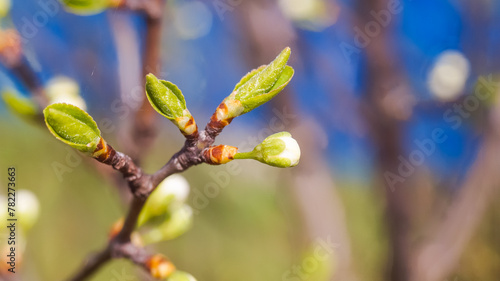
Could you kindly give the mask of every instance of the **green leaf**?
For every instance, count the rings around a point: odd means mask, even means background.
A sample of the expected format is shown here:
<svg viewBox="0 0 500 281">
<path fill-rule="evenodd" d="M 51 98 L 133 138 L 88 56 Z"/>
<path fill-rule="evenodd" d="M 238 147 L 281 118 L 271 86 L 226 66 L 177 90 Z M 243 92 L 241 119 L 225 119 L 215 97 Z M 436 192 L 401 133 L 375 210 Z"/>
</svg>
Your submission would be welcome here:
<svg viewBox="0 0 500 281">
<path fill-rule="evenodd" d="M 38 110 L 36 105 L 31 99 L 21 96 L 18 92 L 11 90 L 6 90 L 2 92 L 2 98 L 5 103 L 10 110 L 22 117 L 32 117 L 36 115 Z"/>
<path fill-rule="evenodd" d="M 71 12 L 76 14 L 83 15 L 91 15 L 95 14 L 100 13 L 113 6 L 114 1 L 110 0 L 59 0 L 64 4 L 66 9 Z"/>
<path fill-rule="evenodd" d="M 51 133 L 58 139 L 74 148 L 78 149 L 79 151 L 91 154 L 95 151 L 100 140 L 101 136 L 96 123 L 89 114 L 77 107 L 69 104 L 57 103 L 48 106 L 43 110 L 46 124 Z"/>
<path fill-rule="evenodd" d="M 274 86 L 284 70 L 290 56 L 291 52 L 290 48 L 288 46 L 277 56 L 275 60 L 259 72 L 254 75 L 240 87 L 237 90 L 236 99 L 237 99 L 243 102 L 245 99 L 253 97 L 260 94 L 269 92 Z"/>
<path fill-rule="evenodd" d="M 294 73 L 294 69 L 287 65 L 281 75 L 271 89 L 266 93 L 252 97 L 248 98 L 242 103 L 244 107 L 243 114 L 249 112 L 263 104 L 268 102 L 273 98 L 286 87 L 293 77 Z"/>
<path fill-rule="evenodd" d="M 243 85 L 249 80 L 257 74 L 261 72 L 261 71 L 267 67 L 267 65 L 263 65 L 258 68 L 253 70 L 245 75 L 235 87 L 233 91 L 235 91 Z"/>
<path fill-rule="evenodd" d="M 146 91 L 147 97 L 153 108 L 162 115 L 167 118 L 171 120 L 181 117 L 183 117 L 183 113 L 186 108 L 186 103 L 184 97 L 182 93 L 176 85 L 170 82 L 157 79 L 153 74 L 148 74 L 146 77 Z"/>
</svg>

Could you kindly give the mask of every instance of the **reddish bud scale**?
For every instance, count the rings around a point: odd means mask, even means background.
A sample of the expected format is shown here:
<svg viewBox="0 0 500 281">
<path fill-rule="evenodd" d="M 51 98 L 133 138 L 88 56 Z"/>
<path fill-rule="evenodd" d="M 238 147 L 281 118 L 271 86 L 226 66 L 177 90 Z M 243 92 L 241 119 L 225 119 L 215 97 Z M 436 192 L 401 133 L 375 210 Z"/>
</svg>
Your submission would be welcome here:
<svg viewBox="0 0 500 281">
<path fill-rule="evenodd" d="M 212 165 L 216 165 L 225 164 L 233 160 L 234 159 L 234 155 L 238 152 L 238 148 L 230 146 L 224 145 L 221 145 L 217 146 L 211 147 L 204 151 L 204 157 L 207 163 Z"/>
<path fill-rule="evenodd" d="M 156 254 L 148 259 L 145 264 L 146 267 L 149 271 L 152 277 L 158 279 L 164 279 L 169 277 L 176 269 L 174 265 L 164 256 L 160 254 Z"/>
<path fill-rule="evenodd" d="M 0 61 L 9 66 L 15 65 L 21 59 L 22 53 L 22 49 L 21 40 L 19 34 L 14 29 L 8 29 L 10 30 L 0 31 Z"/>
<path fill-rule="evenodd" d="M 180 128 L 181 131 L 184 136 L 189 139 L 193 139 L 197 137 L 198 137 L 198 128 L 196 124 L 195 120 L 193 116 L 191 116 L 189 120 L 184 124 L 182 128 Z"/>
<path fill-rule="evenodd" d="M 92 155 L 92 156 L 100 162 L 104 162 L 109 159 L 113 159 L 112 158 L 116 152 L 115 151 L 112 147 L 105 142 L 103 138 L 101 138 L 95 150 Z"/>
<path fill-rule="evenodd" d="M 112 240 L 122 229 L 124 224 L 124 220 L 125 219 L 121 218 L 113 224 L 110 230 L 109 235 L 109 239 Z"/>
<path fill-rule="evenodd" d="M 227 118 L 220 119 L 220 116 L 227 116 L 228 112 L 228 108 L 226 104 L 224 102 L 220 104 L 216 110 L 216 112 L 211 116 L 209 124 L 206 126 L 208 127 L 215 130 L 220 131 L 226 126 L 230 124 L 233 119 L 233 118 Z"/>
<path fill-rule="evenodd" d="M 125 0 L 110 0 L 110 7 L 120 8 L 125 6 L 126 2 Z"/>
</svg>

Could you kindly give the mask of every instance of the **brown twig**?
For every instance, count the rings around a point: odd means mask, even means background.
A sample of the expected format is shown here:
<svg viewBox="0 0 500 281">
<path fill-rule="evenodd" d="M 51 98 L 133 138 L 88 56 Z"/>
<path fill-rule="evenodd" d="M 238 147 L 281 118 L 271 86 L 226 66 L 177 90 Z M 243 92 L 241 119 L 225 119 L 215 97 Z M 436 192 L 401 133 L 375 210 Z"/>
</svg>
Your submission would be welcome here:
<svg viewBox="0 0 500 281">
<path fill-rule="evenodd" d="M 47 104 L 47 99 L 43 85 L 35 71 L 32 68 L 23 54 L 23 50 L 19 33 L 13 29 L 2 31 L 0 29 L 0 62 L 4 64 L 27 88 L 30 92 L 40 108 L 44 108 Z"/>
<path fill-rule="evenodd" d="M 413 99 L 406 86 L 404 75 L 399 69 L 397 60 L 391 53 L 390 37 L 389 30 L 392 25 L 381 28 L 380 34 L 372 39 L 365 49 L 367 73 L 365 86 L 367 98 L 364 107 L 365 118 L 371 132 L 373 140 L 378 150 L 377 155 L 378 180 L 386 201 L 385 214 L 387 221 L 390 245 L 389 254 L 390 260 L 387 267 L 387 275 L 386 279 L 394 281 L 403 281 L 408 280 L 410 272 L 410 227 L 412 219 L 409 208 L 408 199 L 408 182 L 399 183 L 396 191 L 384 178 L 385 172 L 395 170 L 399 163 L 398 157 L 403 154 L 401 129 L 403 121 L 411 116 Z M 358 0 L 356 10 L 357 24 L 363 28 L 371 19 L 370 12 L 383 10 L 387 7 L 389 0 Z"/>
<path fill-rule="evenodd" d="M 152 73 L 158 76 L 161 63 L 161 41 L 164 4 L 164 0 L 124 0 L 118 8 L 143 13 L 146 24 L 146 31 L 145 44 L 142 59 L 142 85 L 145 85 L 145 78 L 147 74 Z M 129 154 L 135 161 L 139 163 L 141 159 L 141 155 L 144 155 L 144 148 L 150 147 L 156 136 L 156 125 L 155 127 L 156 114 L 146 98 L 144 97 L 141 104 L 135 114 L 131 123 L 130 134 L 131 139 L 127 143 L 126 149 Z"/>
<path fill-rule="evenodd" d="M 145 204 L 147 199 L 161 181 L 170 175 L 184 171 L 192 166 L 204 163 L 212 164 L 212 160 L 207 158 L 205 153 L 215 141 L 215 137 L 206 131 L 212 131 L 215 129 L 209 123 L 206 130 L 201 132 L 196 138 L 186 140 L 185 144 L 181 150 L 177 153 L 160 169 L 156 173 L 149 175 L 143 172 L 132 160 L 129 156 L 117 151 L 102 141 L 98 149 L 104 151 L 97 160 L 112 167 L 121 173 L 127 182 L 133 195 L 133 199 L 121 230 L 115 237 L 111 239 L 105 248 L 86 263 L 71 280 L 76 281 L 83 280 L 91 275 L 112 258 L 125 258 L 132 259 L 135 263 L 140 264 L 146 254 L 141 249 L 133 248 L 142 255 L 137 256 L 133 254 L 124 254 L 131 249 L 131 236 L 136 226 L 139 215 Z"/>
</svg>

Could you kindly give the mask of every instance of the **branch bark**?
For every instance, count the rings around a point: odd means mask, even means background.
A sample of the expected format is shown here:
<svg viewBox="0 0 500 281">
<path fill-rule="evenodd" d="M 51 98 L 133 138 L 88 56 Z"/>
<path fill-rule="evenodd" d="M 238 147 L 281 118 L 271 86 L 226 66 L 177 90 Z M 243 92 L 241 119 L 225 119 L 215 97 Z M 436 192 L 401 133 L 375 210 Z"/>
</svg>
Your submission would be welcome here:
<svg viewBox="0 0 500 281">
<path fill-rule="evenodd" d="M 377 150 L 376 154 L 378 174 L 377 179 L 382 189 L 386 202 L 385 210 L 390 241 L 389 262 L 387 269 L 388 279 L 394 281 L 408 281 L 410 276 L 410 237 L 411 231 L 410 227 L 412 219 L 409 207 L 408 182 L 403 182 L 394 187 L 383 178 L 386 171 L 396 171 L 399 163 L 398 157 L 402 155 L 401 136 L 402 121 L 410 117 L 412 113 L 412 97 L 408 90 L 407 84 L 398 66 L 396 59 L 391 53 L 390 36 L 388 31 L 392 25 L 382 27 L 380 32 L 377 36 L 372 38 L 365 50 L 367 71 L 365 79 L 366 101 L 363 110 Z M 385 0 L 358 0 L 356 10 L 357 25 L 363 27 L 371 20 L 371 11 L 379 11 L 387 9 L 389 1 Z"/>
<path fill-rule="evenodd" d="M 90 259 L 70 280 L 75 281 L 83 280 L 94 273 L 112 258 L 127 258 L 139 264 L 137 259 L 144 260 L 138 256 L 125 254 L 131 249 L 131 236 L 136 226 L 138 218 L 148 198 L 154 190 L 164 179 L 173 174 L 184 171 L 193 166 L 203 163 L 212 164 L 211 159 L 207 158 L 205 151 L 215 142 L 215 136 L 209 131 L 216 131 L 210 122 L 205 129 L 196 137 L 187 139 L 182 149 L 177 153 L 160 169 L 152 175 L 145 174 L 133 161 L 129 156 L 115 150 L 111 146 L 106 144 L 106 150 L 97 160 L 103 163 L 111 166 L 116 170 L 120 172 L 128 183 L 133 196 L 129 209 L 122 228 L 118 234 L 110 240 L 107 246 L 98 254 Z M 135 249 L 140 252 L 141 256 L 145 255 L 142 251 Z M 105 144 L 101 143 L 100 149 Z"/>
<path fill-rule="evenodd" d="M 142 59 L 142 85 L 145 85 L 145 78 L 147 74 L 152 73 L 158 76 L 161 63 L 161 46 L 162 34 L 163 12 L 165 4 L 163 0 L 127 0 L 119 7 L 128 10 L 140 12 L 144 15 L 146 26 L 145 44 Z M 144 96 L 142 102 L 137 110 L 134 117 L 131 121 L 132 125 L 130 129 L 130 139 L 127 146 L 127 151 L 134 161 L 140 163 L 141 157 L 144 153 L 144 148 L 149 147 L 154 140 L 157 133 L 155 127 L 156 113 Z"/>
</svg>

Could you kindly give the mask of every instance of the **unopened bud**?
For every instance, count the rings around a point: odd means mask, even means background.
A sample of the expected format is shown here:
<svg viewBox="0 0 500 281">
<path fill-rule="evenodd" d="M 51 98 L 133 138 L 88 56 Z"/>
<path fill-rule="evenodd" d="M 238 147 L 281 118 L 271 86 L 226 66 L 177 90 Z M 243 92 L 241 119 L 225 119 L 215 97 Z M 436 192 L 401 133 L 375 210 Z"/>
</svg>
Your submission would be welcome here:
<svg viewBox="0 0 500 281">
<path fill-rule="evenodd" d="M 30 230 L 36 222 L 39 216 L 40 209 L 40 205 L 38 200 L 35 194 L 28 190 L 19 190 L 17 195 L 18 199 L 17 206 L 17 214 L 19 223 L 22 229 L 26 232 Z"/>
<path fill-rule="evenodd" d="M 283 168 L 296 166 L 299 162 L 300 158 L 300 148 L 296 140 L 292 138 L 290 133 L 286 132 L 282 132 L 280 133 L 274 134 L 268 137 L 260 144 L 255 147 L 253 151 L 244 153 L 237 153 L 234 158 L 237 159 L 254 159 L 269 165 Z"/>
<path fill-rule="evenodd" d="M 176 85 L 168 81 L 160 80 L 152 74 L 148 74 L 146 77 L 146 91 L 147 97 L 153 108 L 159 113 L 173 122 L 186 137 L 192 137 L 197 136 L 198 132 L 197 126 L 193 117 L 187 108 L 186 105 L 185 99 L 182 93 Z"/>
<path fill-rule="evenodd" d="M 146 267 L 149 271 L 152 277 L 158 279 L 164 279 L 169 277 L 176 269 L 174 265 L 164 256 L 160 254 L 158 254 L 153 256 L 146 261 Z"/>
<path fill-rule="evenodd" d="M 216 165 L 225 164 L 233 160 L 234 159 L 234 155 L 238 152 L 238 148 L 226 145 L 218 145 L 220 146 L 216 146 L 208 148 L 204 151 L 204 159 L 205 157 L 207 163 L 212 165 Z"/>
<path fill-rule="evenodd" d="M 188 181 L 181 175 L 175 174 L 168 177 L 160 183 L 156 189 L 152 192 L 139 216 L 138 223 L 138 227 L 155 217 L 163 215 L 168 212 L 171 207 L 179 207 L 186 201 L 190 191 L 190 187 Z"/>
<path fill-rule="evenodd" d="M 22 51 L 21 38 L 19 34 L 16 30 L 12 29 L 2 30 L 0 28 L 0 62 L 4 64 L 9 67 L 16 65 L 21 60 L 22 56 Z"/>
<path fill-rule="evenodd" d="M 110 148 L 102 138 L 96 123 L 91 116 L 81 109 L 73 105 L 61 103 L 58 103 L 47 106 L 43 111 L 46 124 L 49 130 L 56 138 L 72 147 L 93 157 L 100 160 L 107 159 L 110 152 Z"/>
<path fill-rule="evenodd" d="M 185 205 L 172 212 L 171 216 L 166 218 L 165 221 L 158 225 L 142 235 L 142 239 L 145 244 L 150 244 L 174 239 L 178 237 L 186 232 L 191 228 L 193 219 L 193 214 L 192 209 L 187 205 Z"/>
<path fill-rule="evenodd" d="M 66 77 L 61 76 L 53 78 L 49 81 L 45 89 L 49 100 L 49 104 L 60 103 L 64 103 L 71 104 L 80 108 L 83 110 L 86 110 L 86 104 L 84 99 L 80 95 L 80 89 L 78 84 L 73 79 Z"/>
<path fill-rule="evenodd" d="M 285 88 L 294 75 L 294 71 L 292 67 L 286 65 L 292 51 L 287 47 L 277 56 L 275 60 L 268 65 L 262 66 L 252 71 L 242 78 L 242 79 L 236 86 L 232 93 L 221 103 L 212 117 L 210 126 L 215 127 L 223 127 L 230 123 L 232 119 L 243 114 L 247 113 L 270 100 Z"/>
</svg>

